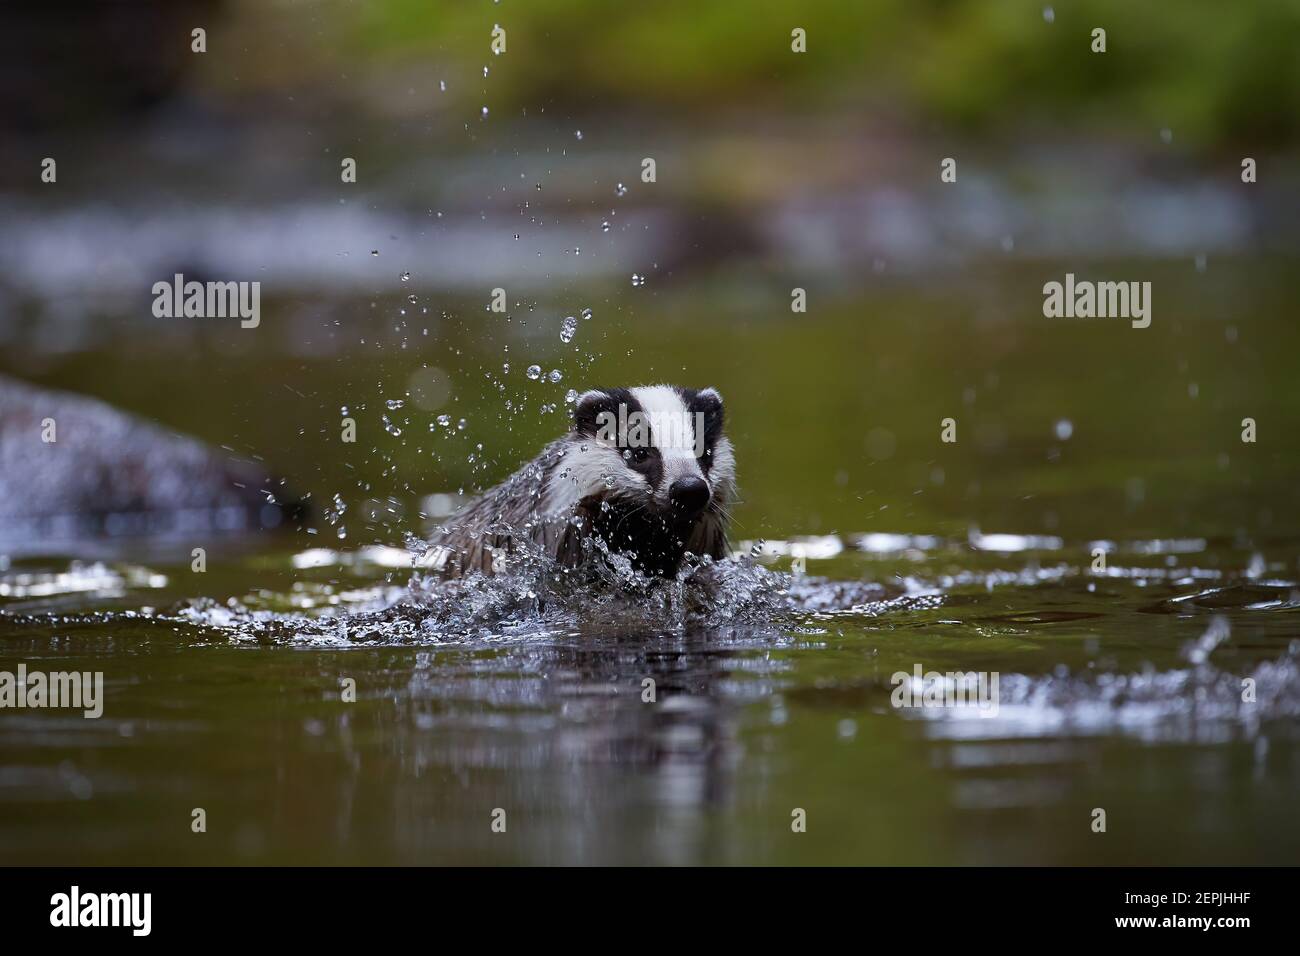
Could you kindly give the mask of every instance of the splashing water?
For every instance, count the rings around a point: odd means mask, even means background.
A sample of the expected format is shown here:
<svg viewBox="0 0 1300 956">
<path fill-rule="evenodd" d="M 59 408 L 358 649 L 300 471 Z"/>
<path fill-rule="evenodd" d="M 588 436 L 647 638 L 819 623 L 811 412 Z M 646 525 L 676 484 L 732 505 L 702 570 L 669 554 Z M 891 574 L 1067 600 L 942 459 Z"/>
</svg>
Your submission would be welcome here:
<svg viewBox="0 0 1300 956">
<path fill-rule="evenodd" d="M 207 598 L 184 601 L 166 618 L 219 631 L 238 642 L 333 646 L 342 644 L 435 645 L 478 639 L 544 638 L 560 630 L 594 626 L 619 632 L 651 630 L 684 632 L 698 627 L 751 627 L 773 636 L 796 624 L 801 610 L 830 603 L 863 609 L 888 597 L 887 589 L 872 584 L 837 584 L 828 595 L 817 585 L 747 560 L 701 561 L 684 569 L 673 579 L 648 578 L 633 568 L 626 556 L 610 553 L 601 541 L 587 542 L 601 557 L 577 568 L 563 567 L 533 548 L 513 554 L 502 572 L 492 576 L 476 574 L 452 581 L 422 574 L 418 569 L 428 557 L 424 540 L 411 536 L 404 551 L 382 549 L 369 557 L 395 567 L 404 565 L 413 571 L 406 586 L 378 585 L 352 592 L 349 604 L 343 607 L 327 600 L 298 612 L 277 611 L 247 600 L 219 604 Z M 303 566 L 325 566 L 341 557 L 335 553 L 316 551 L 301 556 Z"/>
<path fill-rule="evenodd" d="M 1012 847 L 1017 858 L 1040 859 L 1044 838 L 1076 818 L 1075 780 L 1097 787 L 1096 760 L 1103 755 L 1117 788 L 1096 802 L 1126 800 L 1123 781 L 1139 779 L 1165 812 L 1195 810 L 1199 767 L 1228 757 L 1271 785 L 1284 783 L 1300 703 L 1300 642 L 1293 637 L 1300 583 L 1278 575 L 1282 553 L 1233 550 L 1197 538 L 1106 542 L 1106 569 L 1092 573 L 1092 544 L 1039 535 L 973 532 L 955 536 L 873 533 L 736 542 L 732 558 L 694 563 L 672 579 L 647 579 L 601 546 L 580 569 L 564 568 L 534 550 L 511 555 L 498 576 L 445 581 L 429 573 L 425 539 L 408 533 L 402 546 L 320 547 L 240 562 L 212 556 L 225 575 L 216 586 L 188 567 L 20 562 L 0 569 L 0 629 L 20 646 L 92 669 L 108 648 L 120 690 L 105 718 L 126 743 L 145 719 L 161 753 L 201 741 L 229 758 L 280 761 L 298 738 L 370 760 L 392 745 L 414 756 L 387 786 L 412 799 L 443 778 L 463 781 L 437 791 L 441 805 L 470 781 L 474 814 L 485 798 L 482 754 L 533 782 L 527 807 L 562 805 L 569 774 L 581 788 L 639 779 L 700 783 L 699 792 L 664 791 L 705 813 L 719 785 L 784 805 L 786 780 L 816 780 L 851 802 L 883 771 L 891 778 L 877 789 L 930 807 L 908 834 L 939 824 L 958 837 L 935 852 L 940 860 L 980 857 L 982 843 L 962 838 L 971 814 L 1015 809 L 1038 824 Z M 918 666 L 940 673 L 992 672 L 999 676 L 996 714 L 949 708 L 897 709 L 893 678 Z M 1229 857 L 1245 831 L 1221 815 L 1218 829 L 1198 832 Z M 249 711 L 244 687 L 279 688 L 275 714 Z M 53 725 L 42 746 L 76 763 L 79 744 Z M 324 794 L 351 778 L 332 763 L 313 770 L 313 784 Z M 169 788 L 212 782 L 187 767 L 170 771 Z M 142 772 L 121 755 L 113 770 L 144 786 Z M 83 767 L 89 787 L 112 787 L 115 776 Z M 339 703 L 339 681 L 356 680 L 358 703 Z M 1291 810 L 1270 802 L 1260 810 L 1278 828 Z M 787 572 L 796 557 L 834 577 Z M 1178 842 L 1156 841 L 1140 854 L 1177 853 Z M 401 840 L 384 858 L 416 859 Z M 647 679 L 658 688 L 658 706 L 642 702 Z"/>
</svg>

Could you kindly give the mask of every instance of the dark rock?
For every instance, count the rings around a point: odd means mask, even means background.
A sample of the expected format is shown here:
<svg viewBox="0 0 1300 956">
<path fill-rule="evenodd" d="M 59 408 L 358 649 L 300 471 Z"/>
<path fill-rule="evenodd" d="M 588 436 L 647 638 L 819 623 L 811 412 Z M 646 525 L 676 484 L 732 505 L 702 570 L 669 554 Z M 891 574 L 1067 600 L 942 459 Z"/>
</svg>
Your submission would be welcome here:
<svg viewBox="0 0 1300 956">
<path fill-rule="evenodd" d="M 164 535 L 206 531 L 247 531 L 276 527 L 299 516 L 302 508 L 258 463 L 234 458 L 202 443 L 120 411 L 99 400 L 48 390 L 0 376 L 0 538 L 10 541 L 125 534 Z M 54 441 L 46 441 L 52 426 Z"/>
</svg>

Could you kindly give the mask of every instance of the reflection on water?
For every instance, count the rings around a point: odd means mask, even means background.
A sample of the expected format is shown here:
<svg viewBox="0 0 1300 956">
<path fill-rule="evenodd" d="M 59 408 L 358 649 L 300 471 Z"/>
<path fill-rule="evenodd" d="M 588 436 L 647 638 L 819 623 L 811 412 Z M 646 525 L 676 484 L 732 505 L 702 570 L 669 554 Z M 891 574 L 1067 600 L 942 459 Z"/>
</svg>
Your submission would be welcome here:
<svg viewBox="0 0 1300 956">
<path fill-rule="evenodd" d="M 106 716 L 94 722 L 56 711 L 8 711 L 0 725 L 3 859 L 7 862 L 1018 862 L 1286 861 L 1298 848 L 1289 802 L 1297 779 L 1295 720 L 1300 714 L 1300 647 L 1293 628 L 1300 592 L 1273 569 L 1273 555 L 1240 553 L 1205 542 L 1115 541 L 1106 573 L 1090 573 L 1090 548 L 999 533 L 964 540 L 875 534 L 746 543 L 744 558 L 616 598 L 517 578 L 465 582 L 445 596 L 410 570 L 411 554 L 395 549 L 249 554 L 222 587 L 230 597 L 197 599 L 185 566 L 16 560 L 0 572 L 0 666 L 105 671 Z M 998 714 L 891 706 L 892 675 L 929 670 L 998 672 Z M 801 552 L 834 577 L 788 575 L 789 555 Z M 1114 839 L 1089 831 L 1090 810 L 1106 807 Z M 190 833 L 190 810 L 204 807 L 208 833 Z M 793 809 L 807 811 L 808 833 L 790 832 Z M 490 829 L 496 809 L 506 812 L 506 833 Z M 960 552 L 962 574 L 946 566 Z"/>
</svg>

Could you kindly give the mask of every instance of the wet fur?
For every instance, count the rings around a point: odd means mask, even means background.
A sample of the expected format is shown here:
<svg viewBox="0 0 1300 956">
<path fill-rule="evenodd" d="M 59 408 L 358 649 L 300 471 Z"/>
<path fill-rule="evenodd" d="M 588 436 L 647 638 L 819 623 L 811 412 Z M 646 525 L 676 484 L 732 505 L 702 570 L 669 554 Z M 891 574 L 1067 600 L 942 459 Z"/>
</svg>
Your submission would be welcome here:
<svg viewBox="0 0 1300 956">
<path fill-rule="evenodd" d="M 687 553 L 719 559 L 727 554 L 727 509 L 734 496 L 734 457 L 731 444 L 722 432 L 722 402 L 716 391 L 654 386 L 634 389 L 600 389 L 587 392 L 575 402 L 573 428 L 502 483 L 481 496 L 447 522 L 432 542 L 431 567 L 446 578 L 477 572 L 490 576 L 508 566 L 523 546 L 570 568 L 602 557 L 591 538 L 600 538 L 611 552 L 626 554 L 635 568 L 648 575 L 673 576 Z M 646 412 L 704 414 L 704 455 L 699 458 L 678 448 L 656 446 L 643 463 L 624 458 L 624 447 L 598 437 L 597 417 L 601 411 L 616 411 L 619 405 Z M 710 488 L 710 502 L 696 518 L 684 518 L 673 510 L 667 496 L 667 487 L 679 477 L 702 477 Z"/>
</svg>

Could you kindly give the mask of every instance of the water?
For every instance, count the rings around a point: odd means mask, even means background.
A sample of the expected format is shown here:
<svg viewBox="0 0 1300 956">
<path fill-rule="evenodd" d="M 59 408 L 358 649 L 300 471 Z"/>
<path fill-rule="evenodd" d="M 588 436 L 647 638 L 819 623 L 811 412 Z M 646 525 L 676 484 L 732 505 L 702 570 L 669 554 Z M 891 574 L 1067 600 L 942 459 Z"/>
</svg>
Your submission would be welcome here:
<svg viewBox="0 0 1300 956">
<path fill-rule="evenodd" d="M 566 344 L 570 343 L 573 339 L 577 330 L 577 320 L 572 316 L 568 316 L 563 321 L 560 333 L 561 341 Z"/>
<path fill-rule="evenodd" d="M 403 317 L 409 287 L 385 270 L 383 295 L 266 293 L 261 327 L 151 323 L 146 312 L 13 311 L 0 369 L 44 385 L 90 394 L 273 468 L 318 509 L 314 520 L 281 536 L 89 540 L 0 535 L 0 668 L 102 669 L 108 696 L 99 721 L 47 710 L 0 715 L 0 862 L 61 863 L 773 862 L 778 863 L 1283 863 L 1297 858 L 1297 583 L 1300 579 L 1300 446 L 1292 381 L 1299 341 L 1284 261 L 1222 257 L 1200 272 L 1193 257 L 1092 262 L 1089 273 L 1153 281 L 1153 325 L 1043 319 L 1041 284 L 1079 265 L 1030 257 L 1009 261 L 916 276 L 884 256 L 854 284 L 810 283 L 809 312 L 789 313 L 789 282 L 737 264 L 631 287 L 623 277 L 654 265 L 653 253 L 499 315 L 454 288 L 422 289 L 432 313 Z M 661 381 L 720 389 L 742 488 L 732 539 L 743 560 L 688 581 L 653 588 L 559 585 L 531 575 L 440 590 L 420 582 L 404 544 L 530 457 L 562 428 L 565 397 L 590 387 Z M 893 708 L 893 676 L 996 671 L 999 714 Z M 566 343 L 561 320 L 586 302 L 601 314 Z M 339 443 L 339 415 L 357 419 L 357 442 Z M 207 572 L 190 570 L 194 547 L 207 548 Z M 207 833 L 190 832 L 193 809 L 207 811 Z M 807 811 L 807 833 L 790 832 L 793 810 Z M 490 830 L 496 808 L 507 811 L 507 835 Z M 1091 832 L 1096 808 L 1107 811 L 1108 833 Z M 1242 442 L 1245 417 L 1258 423 L 1258 441 Z"/>
<path fill-rule="evenodd" d="M 1294 860 L 1295 719 L 1300 711 L 1299 589 L 1286 559 L 1203 541 L 1118 541 L 1098 574 L 1089 547 L 1004 533 L 952 538 L 875 534 L 737 543 L 746 555 L 665 582 L 568 580 L 557 570 L 533 565 L 498 579 L 436 584 L 410 569 L 412 554 L 398 548 L 280 550 L 245 540 L 211 556 L 205 579 L 156 544 L 134 561 L 16 560 L 0 574 L 5 667 L 19 657 L 31 668 L 105 671 L 105 715 L 97 721 L 54 711 L 11 712 L 0 727 L 5 759 L 0 845 L 4 862 L 221 863 L 637 862 L 1098 863 Z M 997 716 L 954 708 L 902 711 L 891 706 L 894 673 L 990 670 L 1001 677 Z M 1089 831 L 1094 807 L 1108 810 L 1109 833 Z M 208 833 L 189 832 L 193 808 L 207 811 Z M 507 838 L 490 830 L 492 812 L 506 810 Z M 794 808 L 807 812 L 807 833 L 790 833 Z M 791 554 L 802 554 L 811 574 L 790 574 Z M 1255 680 L 1255 703 L 1241 702 L 1243 677 Z"/>
</svg>

